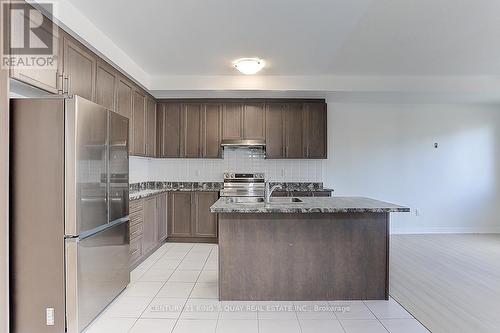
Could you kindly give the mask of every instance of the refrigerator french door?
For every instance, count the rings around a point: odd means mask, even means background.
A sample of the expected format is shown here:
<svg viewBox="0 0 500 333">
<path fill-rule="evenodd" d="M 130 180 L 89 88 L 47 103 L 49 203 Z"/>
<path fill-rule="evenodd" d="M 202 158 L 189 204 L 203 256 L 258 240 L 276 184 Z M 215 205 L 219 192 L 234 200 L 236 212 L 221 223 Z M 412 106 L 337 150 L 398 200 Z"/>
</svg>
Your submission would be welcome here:
<svg viewBox="0 0 500 333">
<path fill-rule="evenodd" d="M 128 119 L 78 96 L 70 98 L 16 99 L 11 101 L 12 111 L 11 167 L 16 170 L 12 173 L 12 250 L 14 258 L 12 266 L 12 301 L 13 332 L 80 332 L 129 284 L 128 171 Z"/>
</svg>

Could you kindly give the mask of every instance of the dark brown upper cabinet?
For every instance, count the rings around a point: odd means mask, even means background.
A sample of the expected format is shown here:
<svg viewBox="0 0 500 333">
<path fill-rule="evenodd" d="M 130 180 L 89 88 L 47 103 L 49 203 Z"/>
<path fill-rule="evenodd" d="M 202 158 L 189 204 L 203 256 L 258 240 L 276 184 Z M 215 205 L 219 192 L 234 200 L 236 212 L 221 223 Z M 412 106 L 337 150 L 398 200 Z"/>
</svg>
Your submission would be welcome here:
<svg viewBox="0 0 500 333">
<path fill-rule="evenodd" d="M 96 82 L 95 86 L 96 92 L 96 103 L 101 105 L 111 110 L 116 111 L 116 99 L 118 78 L 117 77 L 117 71 L 113 68 L 104 62 L 98 59 L 96 70 Z"/>
<path fill-rule="evenodd" d="M 53 52 L 57 61 L 57 65 L 55 68 L 47 69 L 27 69 L 14 66 L 10 68 L 10 76 L 15 79 L 51 93 L 57 94 L 62 92 L 62 76 L 61 72 L 62 64 L 62 53 L 60 47 L 60 33 L 62 33 L 61 29 L 54 25 L 54 30 L 49 20 L 45 18 L 42 23 L 37 32 L 40 35 L 45 35 L 45 38 L 53 38 L 54 42 L 53 47 Z M 12 39 L 11 43 L 5 45 L 19 45 L 18 41 L 22 41 L 24 38 L 24 29 L 22 26 L 12 30 Z M 14 20 L 11 24 L 23 25 L 25 21 L 21 20 Z M 33 26 L 38 26 L 38 22 L 33 22 Z M 8 21 L 10 19 L 9 15 L 5 15 Z M 8 23 L 4 27 L 10 26 Z"/>
<path fill-rule="evenodd" d="M 146 129 L 146 97 L 144 93 L 139 90 L 135 90 L 133 96 L 133 115 L 132 119 L 133 125 L 133 155 L 141 156 L 145 156 L 146 154 L 145 129 Z"/>
<path fill-rule="evenodd" d="M 243 103 L 223 103 L 223 126 L 222 137 L 224 140 L 229 139 L 241 139 L 243 136 Z"/>
<path fill-rule="evenodd" d="M 304 103 L 305 121 L 305 128 L 306 150 L 305 158 L 313 159 L 327 159 L 327 107 L 325 103 Z"/>
<path fill-rule="evenodd" d="M 157 104 L 154 98 L 147 96 L 146 101 L 146 131 L 145 135 L 146 139 L 146 156 L 151 157 L 156 157 L 156 127 L 157 129 L 156 123 L 157 115 L 156 117 L 157 109 Z"/>
<path fill-rule="evenodd" d="M 257 102 L 255 103 L 246 103 L 228 102 L 223 104 L 223 124 L 222 139 L 258 139 L 265 140 L 266 129 L 265 128 L 265 104 Z"/>
<path fill-rule="evenodd" d="M 86 99 L 94 101 L 95 91 L 96 64 L 97 58 L 93 53 L 67 33 L 62 33 L 63 53 L 63 92 L 72 95 L 78 95 Z"/>
<path fill-rule="evenodd" d="M 133 152 L 133 122 L 132 118 L 133 108 L 133 87 L 131 83 L 123 77 L 119 77 L 117 82 L 116 105 L 116 111 L 121 115 L 129 119 L 129 153 L 132 154 Z"/>
<path fill-rule="evenodd" d="M 211 103 L 206 103 L 208 104 L 203 104 L 202 109 L 202 157 L 207 158 L 222 158 L 221 139 L 222 108 L 221 104 Z"/>
<path fill-rule="evenodd" d="M 284 121 L 286 106 L 286 104 L 282 103 L 269 103 L 266 107 L 266 157 L 272 159 L 285 158 L 285 142 L 284 138 L 285 134 L 284 129 Z"/>
<path fill-rule="evenodd" d="M 158 157 L 206 158 L 218 158 L 222 157 L 220 144 L 221 138 L 222 108 L 221 104 L 213 103 L 159 103 L 157 119 L 157 135 Z"/>
<path fill-rule="evenodd" d="M 265 121 L 266 123 L 265 110 L 265 103 L 245 103 L 243 110 L 243 139 L 256 139 L 265 140 L 266 136 Z"/>
<path fill-rule="evenodd" d="M 278 159 L 282 158 L 297 159 L 322 159 L 327 158 L 327 139 L 326 104 L 323 102 L 290 102 L 286 103 L 272 102 L 266 105 L 266 157 L 270 159 Z"/>
<path fill-rule="evenodd" d="M 183 104 L 182 131 L 182 141 L 181 145 L 183 149 L 182 150 L 182 157 L 191 158 L 201 157 L 202 153 L 201 140 L 201 123 L 202 119 L 201 104 L 195 103 Z"/>
<path fill-rule="evenodd" d="M 157 135 L 158 157 L 165 158 L 181 157 L 181 135 L 182 103 L 160 103 L 158 108 L 157 119 Z"/>
<path fill-rule="evenodd" d="M 303 103 L 287 103 L 287 105 L 284 116 L 285 145 L 284 150 L 284 156 L 287 158 L 301 158 L 305 157 L 304 132 L 303 128 L 304 126 L 304 122 Z"/>
</svg>

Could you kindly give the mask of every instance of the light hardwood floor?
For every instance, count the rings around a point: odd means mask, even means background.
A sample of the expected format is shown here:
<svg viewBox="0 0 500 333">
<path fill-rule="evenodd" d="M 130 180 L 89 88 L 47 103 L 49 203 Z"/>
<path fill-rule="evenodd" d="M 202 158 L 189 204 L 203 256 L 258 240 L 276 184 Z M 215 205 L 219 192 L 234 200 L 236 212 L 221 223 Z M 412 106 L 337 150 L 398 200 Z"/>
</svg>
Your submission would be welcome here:
<svg viewBox="0 0 500 333">
<path fill-rule="evenodd" d="M 402 305 L 418 320 L 434 333 L 449 332 L 457 333 L 464 332 L 500 332 L 500 234 L 454 234 L 450 235 L 391 235 L 390 280 L 390 295 Z"/>
</svg>

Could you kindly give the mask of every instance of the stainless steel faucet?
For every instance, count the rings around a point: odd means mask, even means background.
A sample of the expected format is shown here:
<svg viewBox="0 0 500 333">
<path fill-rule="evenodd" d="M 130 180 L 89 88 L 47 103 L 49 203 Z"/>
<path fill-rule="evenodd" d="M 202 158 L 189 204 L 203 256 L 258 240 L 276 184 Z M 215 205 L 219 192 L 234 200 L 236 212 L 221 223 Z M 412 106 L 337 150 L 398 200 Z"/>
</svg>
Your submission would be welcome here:
<svg viewBox="0 0 500 333">
<path fill-rule="evenodd" d="M 273 192 L 277 189 L 282 188 L 282 186 L 278 184 L 273 186 L 270 189 L 270 181 L 266 181 L 265 184 L 265 202 L 266 204 L 270 203 L 270 199 Z"/>
</svg>

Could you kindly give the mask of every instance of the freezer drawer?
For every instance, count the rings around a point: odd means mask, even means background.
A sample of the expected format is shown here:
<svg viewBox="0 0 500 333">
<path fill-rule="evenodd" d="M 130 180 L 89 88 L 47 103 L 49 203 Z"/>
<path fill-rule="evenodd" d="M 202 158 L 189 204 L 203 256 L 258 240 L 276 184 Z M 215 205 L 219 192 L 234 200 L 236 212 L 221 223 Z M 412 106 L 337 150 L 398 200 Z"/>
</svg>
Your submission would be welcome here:
<svg viewBox="0 0 500 333">
<path fill-rule="evenodd" d="M 94 318 L 126 287 L 130 280 L 129 275 L 129 263 L 130 253 L 128 220 L 117 224 L 110 224 L 110 227 L 85 238 L 71 238 L 65 240 L 66 258 L 66 300 L 67 328 L 69 333 L 80 332 L 91 323 Z"/>
</svg>

